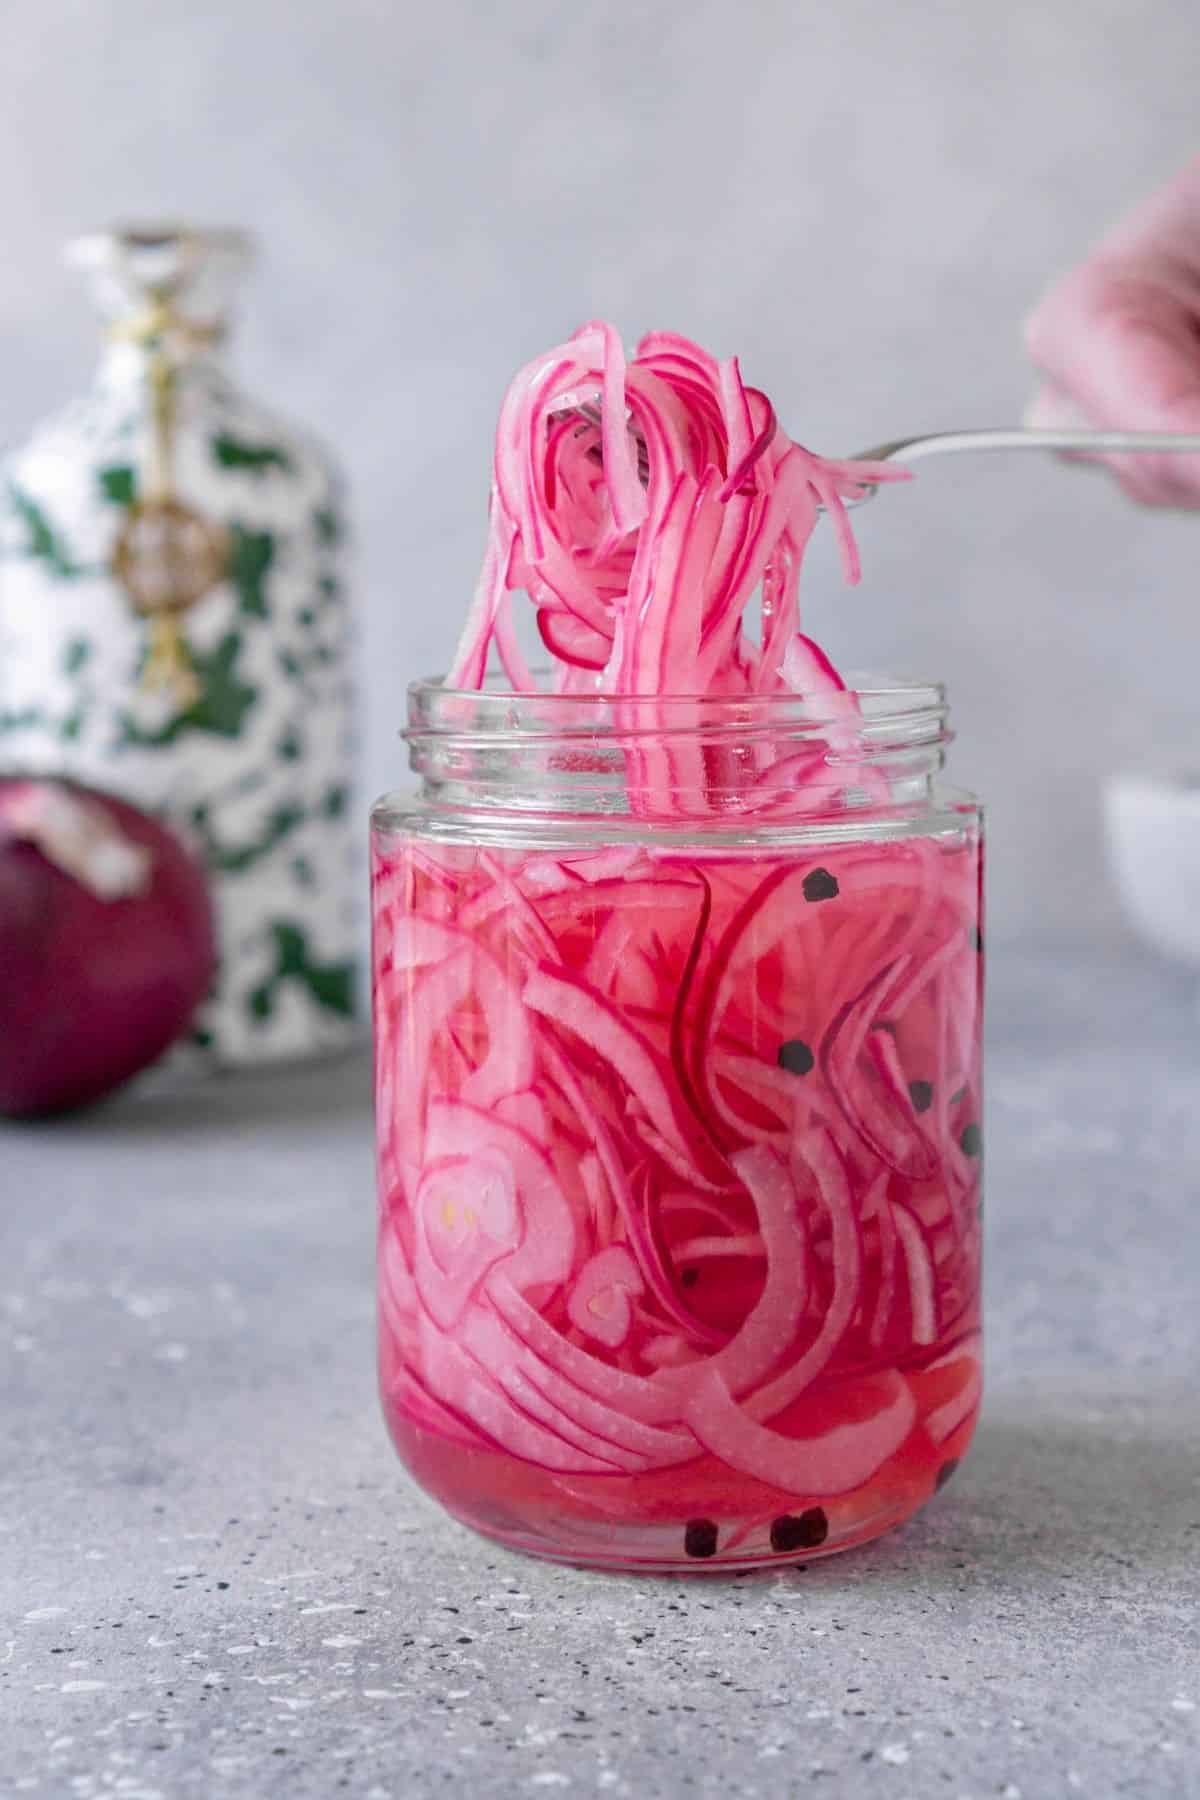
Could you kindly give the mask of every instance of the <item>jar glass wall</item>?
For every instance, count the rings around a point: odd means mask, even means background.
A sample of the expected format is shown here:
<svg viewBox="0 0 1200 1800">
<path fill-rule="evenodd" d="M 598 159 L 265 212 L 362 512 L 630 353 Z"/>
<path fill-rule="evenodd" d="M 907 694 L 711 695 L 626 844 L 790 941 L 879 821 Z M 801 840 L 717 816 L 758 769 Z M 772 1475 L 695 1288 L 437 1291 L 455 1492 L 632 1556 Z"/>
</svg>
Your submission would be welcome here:
<svg viewBox="0 0 1200 1800">
<path fill-rule="evenodd" d="M 689 700 L 411 690 L 408 738 L 422 793 L 379 803 L 373 818 L 381 1393 L 390 1431 L 408 1469 L 459 1519 L 515 1548 L 577 1563 L 652 1570 L 743 1567 L 828 1553 L 871 1538 L 914 1512 L 950 1474 L 969 1444 L 980 1397 L 981 822 L 975 801 L 940 785 L 947 715 L 939 687 L 862 682 L 852 695 Z"/>
</svg>

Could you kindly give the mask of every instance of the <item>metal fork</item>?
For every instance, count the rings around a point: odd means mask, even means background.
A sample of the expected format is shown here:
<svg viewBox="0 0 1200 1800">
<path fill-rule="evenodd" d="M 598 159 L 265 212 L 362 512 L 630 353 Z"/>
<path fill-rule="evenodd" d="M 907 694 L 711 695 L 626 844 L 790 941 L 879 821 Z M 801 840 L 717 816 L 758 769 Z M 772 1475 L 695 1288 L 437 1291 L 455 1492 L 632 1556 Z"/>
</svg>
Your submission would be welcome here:
<svg viewBox="0 0 1200 1800">
<path fill-rule="evenodd" d="M 1200 434 L 1082 430 L 1064 430 L 1029 427 L 1006 427 L 939 432 L 895 439 L 858 453 L 853 460 L 911 462 L 927 456 L 973 452 L 1030 451 L 1091 455 L 1165 453 L 1200 453 Z M 860 495 L 847 500 L 846 505 L 858 505 L 878 492 L 879 483 L 866 483 Z"/>
<path fill-rule="evenodd" d="M 894 439 L 856 454 L 853 461 L 894 461 L 904 464 L 932 455 L 1003 451 L 1034 451 L 1091 455 L 1165 453 L 1200 453 L 1200 434 L 1177 433 L 1047 429 L 1032 427 L 1004 427 L 927 433 Z M 573 408 L 586 422 L 599 428 L 601 421 L 600 405 L 585 401 Z M 881 483 L 864 483 L 860 493 L 846 498 L 846 506 L 858 506 L 875 495 Z M 644 481 L 648 475 L 648 453 L 639 433 L 638 438 L 638 472 Z"/>
</svg>

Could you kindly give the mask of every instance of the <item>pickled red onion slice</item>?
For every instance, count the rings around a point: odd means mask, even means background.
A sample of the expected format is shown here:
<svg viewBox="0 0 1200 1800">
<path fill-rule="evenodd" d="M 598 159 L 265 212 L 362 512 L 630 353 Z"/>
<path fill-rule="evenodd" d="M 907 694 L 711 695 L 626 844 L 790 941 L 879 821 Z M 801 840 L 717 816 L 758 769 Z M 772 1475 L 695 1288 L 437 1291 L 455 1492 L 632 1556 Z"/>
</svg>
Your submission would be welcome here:
<svg viewBox="0 0 1200 1800">
<path fill-rule="evenodd" d="M 785 1490 L 799 1468 L 774 1443 L 828 1437 L 830 1399 L 858 1364 L 877 1369 L 943 1340 L 969 1304 L 977 1239 L 951 1152 L 977 1088 L 971 1071 L 955 1108 L 937 1091 L 959 1066 L 943 1021 L 948 998 L 967 992 L 976 949 L 958 910 L 972 883 L 921 847 L 903 843 L 770 859 L 588 852 L 557 862 L 540 854 L 476 852 L 472 877 L 459 870 L 454 925 L 407 908 L 391 933 L 379 1037 L 391 1108 L 415 1107 L 411 1132 L 399 1129 L 389 1181 L 408 1196 L 385 1217 L 381 1270 L 389 1270 L 384 1332 L 406 1350 L 412 1381 L 396 1385 L 407 1414 L 429 1432 L 461 1415 L 493 1443 L 549 1472 L 638 1477 L 716 1454 L 717 1432 L 731 1447 L 733 1472 L 761 1480 L 768 1455 Z M 885 1417 L 874 1440 L 853 1408 L 851 1438 L 833 1438 L 807 1466 L 839 1482 L 880 1455 L 909 1416 L 906 1404 L 880 1406 L 876 1372 L 862 1377 Z M 916 1119 L 934 1174 L 903 1152 L 880 1157 L 878 1110 L 914 1113 L 909 1086 L 920 1073 L 936 1095 Z M 955 1429 L 974 1408 L 958 1383 L 937 1424 Z M 648 988 L 631 1000 L 630 965 L 653 945 Z M 799 1026 L 812 1050 L 777 1062 L 775 1048 Z M 439 907 L 447 887 L 421 874 L 417 892 Z M 485 1104 L 467 1094 L 481 1070 L 492 1096 Z M 456 1346 L 439 1377 L 437 1334 Z M 387 906 L 402 904 L 389 878 Z"/>
<path fill-rule="evenodd" d="M 786 1435 L 756 1422 L 743 1407 L 739 1406 L 718 1372 L 708 1371 L 698 1384 L 686 1417 L 701 1444 L 733 1469 L 796 1495 L 821 1499 L 847 1493 L 870 1479 L 906 1440 L 917 1416 L 911 1389 L 897 1371 L 876 1378 L 882 1403 L 870 1418 L 849 1420 L 813 1437 Z"/>
<path fill-rule="evenodd" d="M 493 647 L 516 687 L 526 683 L 510 628 L 511 595 L 523 589 L 536 608 L 539 633 L 567 688 L 586 670 L 599 693 L 645 695 L 794 691 L 839 693 L 845 686 L 821 651 L 799 632 L 799 579 L 805 549 L 822 507 L 837 532 L 846 580 L 856 583 L 861 570 L 844 502 L 869 484 L 906 479 L 907 472 L 889 463 L 829 461 L 787 438 L 766 395 L 745 383 L 736 357 L 721 361 L 676 334 L 651 333 L 628 362 L 615 329 L 594 321 L 520 370 L 504 398 L 496 434 L 488 544 L 477 594 L 448 675 L 449 686 L 482 686 Z M 746 614 L 761 588 L 765 628 L 756 639 Z"/>
</svg>

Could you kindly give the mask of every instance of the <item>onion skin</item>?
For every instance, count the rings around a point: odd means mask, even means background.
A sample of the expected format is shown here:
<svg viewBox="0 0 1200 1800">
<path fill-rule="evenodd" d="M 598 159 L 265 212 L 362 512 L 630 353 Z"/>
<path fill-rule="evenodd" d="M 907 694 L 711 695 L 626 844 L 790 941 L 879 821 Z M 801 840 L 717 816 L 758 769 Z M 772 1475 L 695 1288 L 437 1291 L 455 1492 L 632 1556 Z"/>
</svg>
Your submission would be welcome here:
<svg viewBox="0 0 1200 1800">
<path fill-rule="evenodd" d="M 215 922 L 202 867 L 167 827 L 116 797 L 68 781 L 0 775 L 0 1114 L 24 1118 L 67 1112 L 97 1101 L 155 1062 L 186 1031 L 216 972 Z M 107 848 L 125 856 L 136 873 L 123 892 L 103 894 L 61 864 L 30 821 L 52 807 L 57 820 L 76 809 L 107 835 Z"/>
</svg>

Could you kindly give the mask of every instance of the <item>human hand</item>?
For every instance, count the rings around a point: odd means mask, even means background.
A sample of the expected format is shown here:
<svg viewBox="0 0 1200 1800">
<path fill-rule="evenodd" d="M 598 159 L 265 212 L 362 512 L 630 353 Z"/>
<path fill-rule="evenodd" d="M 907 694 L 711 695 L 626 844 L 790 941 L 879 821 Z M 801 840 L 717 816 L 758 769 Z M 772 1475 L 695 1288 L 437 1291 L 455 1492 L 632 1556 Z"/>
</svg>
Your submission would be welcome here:
<svg viewBox="0 0 1200 1800">
<path fill-rule="evenodd" d="M 1200 162 L 1199 158 L 1112 230 L 1081 263 L 1057 281 L 1037 306 L 1026 325 L 1026 344 L 1040 379 L 1026 422 L 1039 427 L 1146 430 L 1200 433 Z M 1200 454 L 1168 454 L 1098 458 L 1130 497 L 1146 506 L 1200 509 Z"/>
</svg>

